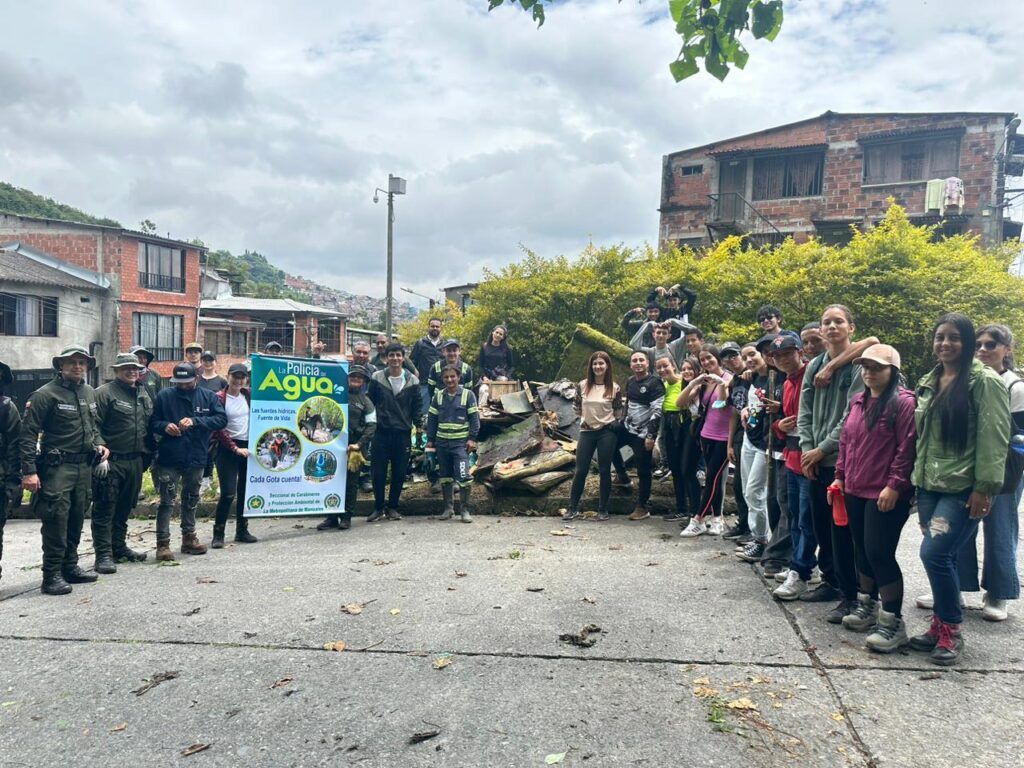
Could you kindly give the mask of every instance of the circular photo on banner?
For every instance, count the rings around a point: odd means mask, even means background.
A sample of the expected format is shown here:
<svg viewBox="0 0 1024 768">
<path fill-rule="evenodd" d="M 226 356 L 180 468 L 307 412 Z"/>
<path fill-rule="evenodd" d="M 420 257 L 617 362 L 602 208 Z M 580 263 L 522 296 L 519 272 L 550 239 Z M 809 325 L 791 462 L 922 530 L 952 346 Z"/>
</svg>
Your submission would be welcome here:
<svg viewBox="0 0 1024 768">
<path fill-rule="evenodd" d="M 345 416 L 341 406 L 329 397 L 316 396 L 310 398 L 304 402 L 297 412 L 297 424 L 302 436 L 313 443 L 326 444 L 336 439 L 345 429 Z"/>
<path fill-rule="evenodd" d="M 301 455 L 301 441 L 298 435 L 290 429 L 282 427 L 276 427 L 263 433 L 256 444 L 256 457 L 259 464 L 266 469 L 272 471 L 284 471 L 290 469 L 298 462 Z"/>
<path fill-rule="evenodd" d="M 306 481 L 323 482 L 333 479 L 337 473 L 338 467 L 338 460 L 329 450 L 320 449 L 309 453 L 305 460 L 303 468 Z"/>
</svg>

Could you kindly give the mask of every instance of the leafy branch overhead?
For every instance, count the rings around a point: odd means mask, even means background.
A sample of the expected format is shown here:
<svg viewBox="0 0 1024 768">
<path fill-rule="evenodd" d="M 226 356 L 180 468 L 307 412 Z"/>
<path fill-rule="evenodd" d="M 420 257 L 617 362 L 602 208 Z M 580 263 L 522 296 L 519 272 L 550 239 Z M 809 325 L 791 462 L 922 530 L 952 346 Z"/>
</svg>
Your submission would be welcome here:
<svg viewBox="0 0 1024 768">
<path fill-rule="evenodd" d="M 671 74 L 677 82 L 690 77 L 700 71 L 699 62 L 703 61 L 705 70 L 721 81 L 728 75 L 731 65 L 743 70 L 749 58 L 749 54 L 739 37 L 748 30 L 755 39 L 774 40 L 781 29 L 783 21 L 783 0 L 668 0 L 669 11 L 682 44 L 678 58 L 669 65 Z M 531 12 L 539 28 L 545 21 L 545 4 L 554 0 L 518 0 L 524 10 Z M 491 11 L 504 4 L 506 0 L 487 0 Z M 516 0 L 508 0 L 514 5 Z"/>
</svg>

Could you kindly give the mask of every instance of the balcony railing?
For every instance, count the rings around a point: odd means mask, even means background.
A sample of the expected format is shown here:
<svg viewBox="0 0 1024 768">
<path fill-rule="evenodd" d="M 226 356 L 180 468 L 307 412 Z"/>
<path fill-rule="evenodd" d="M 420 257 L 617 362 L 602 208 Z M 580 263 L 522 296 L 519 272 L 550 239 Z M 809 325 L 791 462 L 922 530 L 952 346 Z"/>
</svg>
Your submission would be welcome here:
<svg viewBox="0 0 1024 768">
<path fill-rule="evenodd" d="M 712 202 L 710 228 L 728 228 L 745 235 L 749 244 L 759 247 L 764 245 L 775 246 L 781 245 L 786 237 L 776 226 L 739 193 L 732 192 L 707 195 Z"/>
<path fill-rule="evenodd" d="M 185 293 L 185 278 L 156 273 L 139 273 L 139 283 L 140 287 L 153 290 L 182 293 Z"/>
<path fill-rule="evenodd" d="M 162 362 L 167 361 L 180 361 L 184 359 L 182 347 L 147 347 L 148 350 L 154 354 L 154 360 Z"/>
</svg>

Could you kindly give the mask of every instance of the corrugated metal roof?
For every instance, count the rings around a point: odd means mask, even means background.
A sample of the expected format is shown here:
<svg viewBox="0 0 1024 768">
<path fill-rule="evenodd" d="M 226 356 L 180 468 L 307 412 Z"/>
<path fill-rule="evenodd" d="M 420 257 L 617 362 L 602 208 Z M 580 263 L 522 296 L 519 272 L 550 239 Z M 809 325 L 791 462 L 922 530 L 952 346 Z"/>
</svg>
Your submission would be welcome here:
<svg viewBox="0 0 1024 768">
<path fill-rule="evenodd" d="M 86 269 L 65 263 L 49 255 L 18 243 L 0 245 L 0 279 L 26 284 L 56 286 L 60 287 L 105 292 L 110 286 L 109 280 L 104 276 Z"/>
<path fill-rule="evenodd" d="M 800 150 L 808 151 L 813 150 L 820 150 L 824 151 L 828 148 L 828 144 L 817 142 L 809 142 L 811 143 L 794 144 L 790 144 L 766 147 L 751 147 L 721 150 L 716 151 L 712 150 L 706 153 L 710 156 L 719 158 L 733 156 L 744 156 L 757 154 L 772 153 Z"/>
<path fill-rule="evenodd" d="M 138 238 L 145 241 L 168 245 L 195 249 L 201 252 L 208 252 L 210 248 L 171 238 L 115 226 L 37 216 L 33 216 L 7 211 L 0 211 L 0 215 L 7 215 L 30 221 L 36 221 L 57 224 L 64 226 L 79 227 L 90 229 L 116 232 Z"/>
<path fill-rule="evenodd" d="M 222 312 L 238 312 L 242 311 L 261 312 L 299 313 L 323 316 L 345 318 L 344 314 L 335 311 L 290 299 L 274 299 L 231 296 L 214 299 L 203 299 L 200 303 L 201 311 Z"/>
</svg>

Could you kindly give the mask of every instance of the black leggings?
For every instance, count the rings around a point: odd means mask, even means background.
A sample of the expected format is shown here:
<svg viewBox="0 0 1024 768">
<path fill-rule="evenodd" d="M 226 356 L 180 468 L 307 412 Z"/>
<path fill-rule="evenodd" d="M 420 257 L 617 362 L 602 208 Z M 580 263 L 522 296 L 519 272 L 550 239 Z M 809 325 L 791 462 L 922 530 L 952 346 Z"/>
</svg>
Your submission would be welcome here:
<svg viewBox="0 0 1024 768">
<path fill-rule="evenodd" d="M 675 512 L 679 515 L 685 514 L 687 510 L 682 464 L 684 445 L 684 430 L 688 430 L 689 423 L 680 421 L 679 412 L 664 412 L 661 426 L 665 451 L 665 464 L 670 469 L 675 499 Z"/>
<path fill-rule="evenodd" d="M 628 445 L 633 453 L 634 467 L 636 471 L 639 485 L 638 498 L 638 505 L 642 507 L 646 506 L 650 498 L 652 482 L 653 462 L 653 456 L 652 451 L 647 449 L 645 443 L 645 438 L 630 433 L 622 428 L 619 445 Z"/>
<path fill-rule="evenodd" d="M 874 596 L 879 593 L 885 610 L 900 617 L 903 598 L 903 585 L 902 572 L 895 556 L 902 530 L 909 516 L 910 505 L 908 500 L 900 499 L 890 512 L 879 512 L 876 499 L 866 499 L 846 494 L 845 499 L 859 582 L 859 591 Z"/>
<path fill-rule="evenodd" d="M 607 511 L 611 488 L 611 468 L 618 441 L 614 426 L 607 426 L 597 430 L 581 430 L 577 441 L 576 452 L 576 466 L 570 496 L 570 509 L 577 510 L 582 496 L 595 451 L 597 453 L 600 483 L 599 511 Z"/>
<path fill-rule="evenodd" d="M 680 513 L 690 517 L 698 514 L 700 508 L 701 488 L 697 478 L 697 473 L 701 457 L 700 437 L 691 433 L 692 421 L 686 420 L 682 425 L 680 437 L 681 443 L 681 457 L 680 476 L 684 506 L 680 509 Z"/>
<path fill-rule="evenodd" d="M 700 437 L 706 470 L 706 477 L 699 516 L 701 520 L 710 513 L 715 517 L 721 517 L 724 496 L 723 492 L 724 484 L 727 478 L 728 458 L 728 441 L 714 440 Z"/>
<path fill-rule="evenodd" d="M 247 468 L 247 459 L 232 452 L 224 446 L 218 446 L 215 459 L 218 477 L 220 493 L 215 513 L 214 527 L 223 533 L 232 505 L 235 504 L 235 518 L 238 525 L 244 527 L 245 523 L 243 515 L 246 490 Z M 247 443 L 235 441 L 236 447 L 245 448 Z"/>
</svg>

